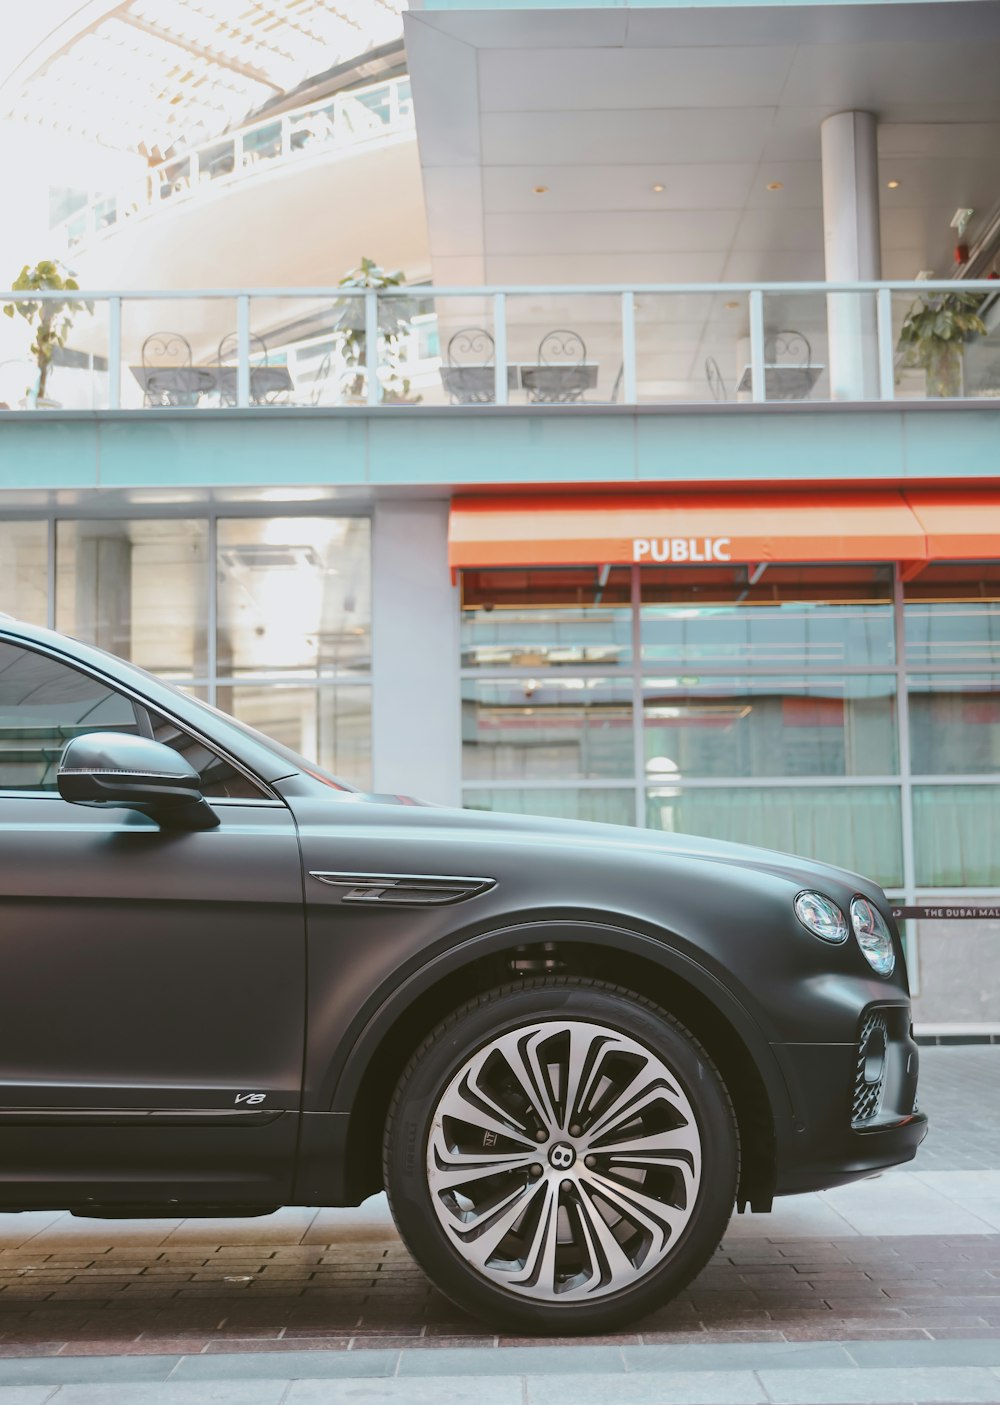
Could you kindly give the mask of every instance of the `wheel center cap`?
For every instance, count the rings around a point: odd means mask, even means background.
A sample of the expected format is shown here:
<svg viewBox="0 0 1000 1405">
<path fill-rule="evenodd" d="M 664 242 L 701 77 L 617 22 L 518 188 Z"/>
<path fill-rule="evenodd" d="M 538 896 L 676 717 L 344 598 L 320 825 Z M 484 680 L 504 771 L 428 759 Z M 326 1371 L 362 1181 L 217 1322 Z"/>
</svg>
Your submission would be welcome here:
<svg viewBox="0 0 1000 1405">
<path fill-rule="evenodd" d="M 557 1170 L 564 1171 L 570 1169 L 576 1161 L 576 1153 L 572 1145 L 566 1142 L 558 1142 L 551 1147 L 548 1154 L 550 1165 Z"/>
</svg>

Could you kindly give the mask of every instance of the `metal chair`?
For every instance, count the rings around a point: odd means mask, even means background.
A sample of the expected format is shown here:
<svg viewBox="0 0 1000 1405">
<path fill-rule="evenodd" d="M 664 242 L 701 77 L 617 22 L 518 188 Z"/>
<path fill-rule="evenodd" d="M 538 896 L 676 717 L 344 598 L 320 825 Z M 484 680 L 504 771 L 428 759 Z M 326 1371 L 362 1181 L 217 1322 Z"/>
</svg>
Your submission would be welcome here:
<svg viewBox="0 0 1000 1405">
<path fill-rule="evenodd" d="M 161 332 L 149 335 L 143 343 L 141 350 L 142 379 L 144 406 L 194 407 L 205 390 L 211 388 L 212 378 L 210 374 L 193 367 L 191 345 L 181 333 Z"/>
<path fill-rule="evenodd" d="M 586 346 L 583 338 L 572 330 L 558 328 L 548 333 L 539 344 L 536 368 L 525 367 L 522 371 L 522 382 L 531 403 L 567 404 L 579 402 L 589 383 L 588 371 L 586 365 Z"/>
<path fill-rule="evenodd" d="M 768 400 L 799 400 L 807 398 L 815 381 L 817 369 L 812 365 L 812 351 L 809 339 L 799 331 L 787 329 L 767 333 L 764 344 L 765 376 Z"/>
<path fill-rule="evenodd" d="M 483 328 L 471 327 L 458 330 L 449 339 L 446 349 L 446 366 L 442 368 L 442 379 L 452 404 L 492 404 L 495 400 L 495 344 L 492 335 Z"/>
<path fill-rule="evenodd" d="M 708 356 L 705 362 L 705 374 L 709 389 L 714 401 L 721 403 L 728 400 L 728 393 L 725 381 L 715 356 Z"/>
<path fill-rule="evenodd" d="M 265 342 L 257 334 L 249 333 L 250 384 L 250 404 L 256 405 L 273 403 L 280 393 L 271 382 L 271 378 L 266 373 L 269 367 L 268 351 Z M 219 405 L 229 407 L 235 406 L 237 402 L 237 378 L 239 338 L 237 333 L 229 333 L 220 341 L 217 356 L 219 369 L 218 378 Z"/>
</svg>

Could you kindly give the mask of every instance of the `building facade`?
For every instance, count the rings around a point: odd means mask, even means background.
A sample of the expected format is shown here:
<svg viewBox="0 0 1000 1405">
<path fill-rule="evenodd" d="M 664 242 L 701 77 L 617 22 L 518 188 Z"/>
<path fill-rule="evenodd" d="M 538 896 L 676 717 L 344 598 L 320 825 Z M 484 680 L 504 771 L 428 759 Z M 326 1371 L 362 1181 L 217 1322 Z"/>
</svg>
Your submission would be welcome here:
<svg viewBox="0 0 1000 1405">
<path fill-rule="evenodd" d="M 1000 201 L 1000 96 L 984 77 L 1000 54 L 1000 4 L 950 0 L 946 4 L 729 6 L 724 46 L 716 8 L 427 5 L 406 17 L 406 69 L 372 83 L 359 71 L 338 99 L 343 145 L 319 128 L 324 95 L 177 146 L 130 216 L 100 192 L 64 228 L 80 270 L 110 271 L 122 249 L 141 250 L 117 284 L 91 279 L 44 406 L 14 383 L 0 412 L 0 608 L 129 657 L 319 761 L 358 786 L 471 807 L 573 817 L 749 842 L 815 856 L 874 876 L 900 908 L 941 910 L 905 923 L 918 1022 L 929 1032 L 1000 1032 L 1000 484 L 1000 307 L 991 283 Z M 311 186 L 328 202 L 418 157 L 422 193 L 380 219 L 406 265 L 403 287 L 338 289 L 310 231 L 303 280 L 218 278 L 199 293 L 156 274 L 150 251 L 189 241 L 266 206 L 266 229 L 288 250 Z M 967 334 L 915 336 L 926 312 L 977 319 Z M 348 128 L 358 106 L 376 114 L 362 144 Z M 233 253 L 237 268 L 259 267 L 261 247 Z M 933 67 L 934 100 L 912 97 Z M 948 223 L 955 206 L 971 213 L 960 235 Z"/>
</svg>

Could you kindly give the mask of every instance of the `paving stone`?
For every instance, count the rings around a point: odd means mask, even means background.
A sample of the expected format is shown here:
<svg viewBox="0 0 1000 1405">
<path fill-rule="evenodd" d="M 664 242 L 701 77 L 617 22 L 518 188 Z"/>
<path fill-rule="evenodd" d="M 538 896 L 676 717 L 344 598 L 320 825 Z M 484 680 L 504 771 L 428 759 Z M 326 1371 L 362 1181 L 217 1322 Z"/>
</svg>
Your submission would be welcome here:
<svg viewBox="0 0 1000 1405">
<path fill-rule="evenodd" d="M 205 1354 L 182 1357 L 171 1374 L 171 1381 L 202 1382 L 249 1377 L 255 1379 L 313 1379 L 375 1377 L 383 1378 L 396 1375 L 400 1353 L 393 1351 L 372 1351 L 357 1353 L 334 1351 L 303 1351 L 282 1353 L 261 1353 Z"/>
<path fill-rule="evenodd" d="M 398 1372 L 399 1377 L 466 1375 L 471 1373 L 486 1375 L 524 1375 L 529 1378 L 545 1374 L 609 1374 L 624 1373 L 625 1367 L 621 1350 L 615 1347 L 572 1346 L 564 1341 L 555 1347 L 513 1347 L 472 1353 L 465 1349 L 457 1350 L 445 1348 L 434 1351 L 412 1351 L 405 1347 L 400 1356 Z"/>
<path fill-rule="evenodd" d="M 845 1350 L 838 1344 L 809 1345 L 784 1343 L 777 1344 L 764 1343 L 646 1346 L 637 1349 L 626 1347 L 621 1350 L 628 1372 L 656 1372 L 700 1370 L 753 1371 L 776 1365 L 783 1367 L 846 1367 L 852 1362 Z"/>
<path fill-rule="evenodd" d="M 451 1377 L 446 1382 L 432 1378 L 424 1380 L 330 1381 L 300 1380 L 292 1383 L 285 1400 L 288 1405 L 363 1405 L 367 1401 L 373 1405 L 441 1405 L 446 1401 L 448 1405 L 523 1405 L 523 1394 L 521 1381 L 496 1377 L 490 1379 Z"/>
<path fill-rule="evenodd" d="M 241 1381 L 234 1382 L 207 1382 L 194 1385 L 171 1382 L 124 1385 L 111 1384 L 63 1386 L 53 1398 L 52 1405 L 279 1405 L 287 1389 L 287 1383 L 280 1381 Z M 6 1404 L 0 1395 L 0 1405 Z"/>
<path fill-rule="evenodd" d="M 759 1373 L 759 1379 L 774 1405 L 926 1405 L 938 1405 L 969 1405 L 972 1401 L 996 1405 L 1000 1388 L 1000 1380 L 990 1369 L 974 1367 L 945 1368 L 818 1370 L 766 1370 Z"/>
<path fill-rule="evenodd" d="M 572 1401 L 574 1405 L 606 1405 L 613 1401 L 617 1405 L 762 1405 L 768 1398 L 759 1379 L 751 1372 L 704 1372 L 614 1376 L 554 1376 L 526 1382 L 525 1405 L 551 1405 L 552 1401 Z M 436 1405 L 448 1398 L 443 1391 Z"/>
</svg>

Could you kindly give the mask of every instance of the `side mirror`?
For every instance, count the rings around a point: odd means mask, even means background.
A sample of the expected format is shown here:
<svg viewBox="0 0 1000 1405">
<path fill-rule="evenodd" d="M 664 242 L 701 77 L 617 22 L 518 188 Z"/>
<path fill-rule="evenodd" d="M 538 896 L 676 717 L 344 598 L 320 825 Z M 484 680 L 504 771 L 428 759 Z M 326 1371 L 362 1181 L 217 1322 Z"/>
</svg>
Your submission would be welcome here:
<svg viewBox="0 0 1000 1405">
<path fill-rule="evenodd" d="M 133 809 L 149 815 L 165 828 L 206 829 L 217 826 L 220 820 L 202 796 L 200 776 L 182 755 L 162 744 L 146 738 L 112 732 L 96 732 L 71 739 L 63 749 L 57 775 L 58 790 L 64 801 L 91 806 Z"/>
</svg>

